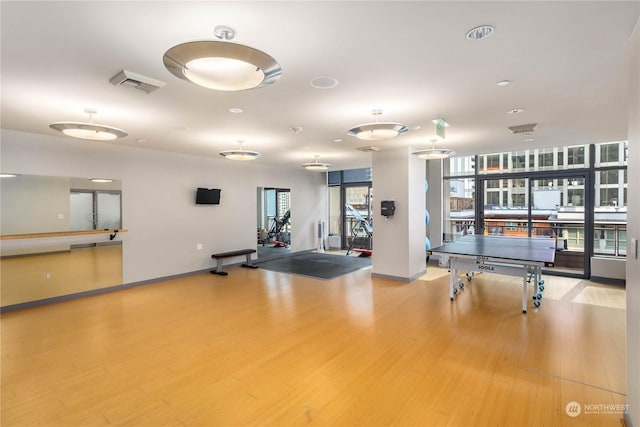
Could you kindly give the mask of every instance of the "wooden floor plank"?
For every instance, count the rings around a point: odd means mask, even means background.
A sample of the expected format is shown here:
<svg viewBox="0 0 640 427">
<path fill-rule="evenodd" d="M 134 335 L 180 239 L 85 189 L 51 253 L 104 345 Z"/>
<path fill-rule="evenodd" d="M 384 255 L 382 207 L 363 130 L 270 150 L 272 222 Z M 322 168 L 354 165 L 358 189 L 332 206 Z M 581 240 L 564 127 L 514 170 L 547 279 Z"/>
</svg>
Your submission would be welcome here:
<svg viewBox="0 0 640 427">
<path fill-rule="evenodd" d="M 591 411 L 571 418 L 564 407 L 574 400 L 586 409 L 588 404 L 624 404 L 626 400 L 625 365 L 625 310 L 618 307 L 625 294 L 618 286 L 609 292 L 600 284 L 545 276 L 547 289 L 557 280 L 562 291 L 525 315 L 521 314 L 521 280 L 487 274 L 477 275 L 452 303 L 448 298 L 448 275 L 437 273 L 408 284 L 371 277 L 368 269 L 326 281 L 265 271 L 231 267 L 226 277 L 201 274 L 102 295 L 1 314 L 2 426 L 180 426 L 259 425 L 530 426 L 619 426 L 622 412 Z"/>
</svg>

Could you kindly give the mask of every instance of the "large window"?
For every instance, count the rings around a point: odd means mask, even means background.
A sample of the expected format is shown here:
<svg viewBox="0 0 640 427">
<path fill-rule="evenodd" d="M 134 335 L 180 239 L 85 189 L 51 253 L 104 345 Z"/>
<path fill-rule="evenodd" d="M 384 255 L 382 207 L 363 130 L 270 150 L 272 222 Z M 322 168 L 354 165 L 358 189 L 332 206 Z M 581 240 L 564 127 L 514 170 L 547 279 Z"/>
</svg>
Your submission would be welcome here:
<svg viewBox="0 0 640 427">
<path fill-rule="evenodd" d="M 604 256 L 626 256 L 626 217 L 627 195 L 627 174 L 626 163 L 627 141 L 607 143 L 597 144 L 595 152 L 595 186 L 596 190 L 594 204 L 594 241 L 593 246 L 595 255 Z"/>
<path fill-rule="evenodd" d="M 626 256 L 627 141 L 617 141 L 598 144 L 524 150 L 511 153 L 497 153 L 449 159 L 445 164 L 445 215 L 444 234 L 445 240 L 453 240 L 458 235 L 468 233 L 470 224 L 477 230 L 486 225 L 485 232 L 492 228 L 493 232 L 523 235 L 537 235 L 546 230 L 558 239 L 558 249 L 564 254 L 574 253 L 588 255 L 620 257 Z M 476 189 L 480 190 L 484 206 L 484 221 L 492 224 L 476 224 Z M 538 204 L 544 202 L 544 206 L 535 206 L 529 211 L 529 191 L 536 195 Z M 500 174 L 500 179 L 488 179 L 487 175 Z M 522 215 L 537 215 L 523 222 Z M 490 220 L 488 214 L 495 215 Z M 476 185 L 481 180 L 482 186 Z"/>
<path fill-rule="evenodd" d="M 474 234 L 475 222 L 475 178 L 457 178 L 445 180 L 445 190 L 446 212 L 444 224 L 444 240 L 449 241 L 454 240 L 456 235 L 470 234 Z"/>
</svg>

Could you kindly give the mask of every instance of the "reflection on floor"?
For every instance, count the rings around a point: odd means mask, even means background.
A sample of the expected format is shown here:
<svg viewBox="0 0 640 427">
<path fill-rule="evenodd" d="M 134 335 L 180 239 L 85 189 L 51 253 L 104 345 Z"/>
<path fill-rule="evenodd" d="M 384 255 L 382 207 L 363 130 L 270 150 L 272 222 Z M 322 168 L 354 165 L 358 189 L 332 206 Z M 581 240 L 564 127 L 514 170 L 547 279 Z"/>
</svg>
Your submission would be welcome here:
<svg viewBox="0 0 640 427">
<path fill-rule="evenodd" d="M 602 284 L 579 278 L 563 277 L 559 276 L 543 275 L 543 279 L 545 283 L 544 299 L 548 299 L 566 301 L 577 303 L 620 309 L 626 309 L 626 293 L 624 285 L 610 284 Z M 421 276 L 419 280 L 430 281 L 449 275 L 447 268 L 443 268 L 429 264 L 426 275 Z M 522 282 L 522 278 L 499 275 L 493 275 L 485 273 L 475 273 L 473 278 L 478 278 L 481 276 L 487 276 L 491 277 L 491 281 L 508 282 L 512 282 L 515 286 L 519 286 Z"/>
</svg>

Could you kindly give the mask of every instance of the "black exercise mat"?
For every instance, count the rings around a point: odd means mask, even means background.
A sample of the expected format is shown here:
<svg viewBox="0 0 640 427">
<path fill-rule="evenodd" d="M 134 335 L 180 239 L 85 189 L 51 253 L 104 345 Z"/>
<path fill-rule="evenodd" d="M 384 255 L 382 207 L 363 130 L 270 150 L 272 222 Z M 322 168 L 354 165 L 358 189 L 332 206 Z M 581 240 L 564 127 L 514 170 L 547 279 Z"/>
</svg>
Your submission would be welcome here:
<svg viewBox="0 0 640 427">
<path fill-rule="evenodd" d="M 371 259 L 364 257 L 354 257 L 342 255 L 335 255 L 319 253 L 303 253 L 273 260 L 257 263 L 260 268 L 267 270 L 307 276 L 315 278 L 327 280 L 367 267 L 371 266 Z"/>
</svg>

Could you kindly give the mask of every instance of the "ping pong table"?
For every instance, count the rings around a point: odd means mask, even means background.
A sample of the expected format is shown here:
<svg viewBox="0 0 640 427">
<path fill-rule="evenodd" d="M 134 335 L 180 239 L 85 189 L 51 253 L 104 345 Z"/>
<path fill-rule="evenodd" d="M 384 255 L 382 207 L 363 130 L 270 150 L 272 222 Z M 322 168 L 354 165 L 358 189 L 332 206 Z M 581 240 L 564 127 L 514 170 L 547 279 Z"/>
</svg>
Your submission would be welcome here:
<svg viewBox="0 0 640 427">
<path fill-rule="evenodd" d="M 548 238 L 538 238 L 472 235 L 466 235 L 456 240 L 431 249 L 426 252 L 430 255 L 437 254 L 448 258 L 448 264 L 450 272 L 450 300 L 454 300 L 459 290 L 464 289 L 464 281 L 458 277 L 460 271 L 465 271 L 467 281 L 471 282 L 474 272 L 480 272 L 508 275 L 523 278 L 522 293 L 522 312 L 527 313 L 527 284 L 533 280 L 533 303 L 536 308 L 540 306 L 544 289 L 544 282 L 541 276 L 543 267 L 553 267 L 555 258 L 555 240 Z"/>
</svg>

